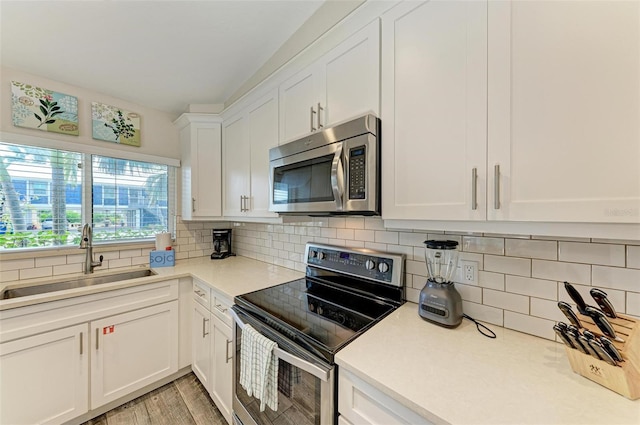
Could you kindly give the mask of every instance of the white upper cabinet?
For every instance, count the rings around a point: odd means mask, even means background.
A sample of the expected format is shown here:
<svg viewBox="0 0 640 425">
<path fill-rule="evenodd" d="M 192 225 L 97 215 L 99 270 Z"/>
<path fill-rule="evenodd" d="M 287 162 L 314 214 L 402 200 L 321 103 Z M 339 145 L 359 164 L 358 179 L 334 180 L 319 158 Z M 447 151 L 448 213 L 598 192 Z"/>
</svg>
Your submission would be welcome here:
<svg viewBox="0 0 640 425">
<path fill-rule="evenodd" d="M 220 218 L 222 213 L 222 189 L 221 152 L 221 117 L 213 115 L 188 113 L 182 115 L 174 124 L 180 128 L 181 149 L 182 205 L 182 219 L 187 220 L 204 220 L 214 218 Z"/>
<path fill-rule="evenodd" d="M 488 215 L 490 219 L 508 221 L 532 221 L 640 223 L 640 1 L 560 1 L 550 2 L 514 1 L 510 2 L 489 2 L 488 122 L 489 132 L 488 158 L 489 176 Z M 499 165 L 499 175 L 493 171 Z"/>
<path fill-rule="evenodd" d="M 383 15 L 382 74 L 383 218 L 405 220 L 578 223 L 640 223 L 640 3 L 599 1 L 489 1 L 427 1 L 402 3 Z M 465 228 L 480 229 L 469 224 Z"/>
<path fill-rule="evenodd" d="M 486 177 L 486 141 L 487 15 L 486 2 L 431 1 L 402 3 L 382 16 L 382 179 L 383 219 L 482 220 L 486 218 L 485 197 Z"/>
<path fill-rule="evenodd" d="M 224 215 L 230 217 L 277 218 L 277 214 L 269 212 L 269 149 L 278 145 L 278 90 L 273 90 L 224 121 L 223 129 L 224 187 Z"/>
<path fill-rule="evenodd" d="M 380 23 L 376 20 L 348 38 L 317 61 L 288 79 L 279 86 L 280 114 L 280 142 L 287 142 L 319 129 L 370 111 L 377 115 L 379 110 Z"/>
</svg>

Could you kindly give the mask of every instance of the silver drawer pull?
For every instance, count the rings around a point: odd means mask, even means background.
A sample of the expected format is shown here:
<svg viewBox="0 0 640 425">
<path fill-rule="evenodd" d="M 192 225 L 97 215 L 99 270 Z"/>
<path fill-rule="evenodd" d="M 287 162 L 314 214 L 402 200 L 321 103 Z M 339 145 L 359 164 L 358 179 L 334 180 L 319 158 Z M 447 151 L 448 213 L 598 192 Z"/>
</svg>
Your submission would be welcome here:
<svg viewBox="0 0 640 425">
<path fill-rule="evenodd" d="M 500 209 L 500 165 L 496 164 L 494 168 L 494 209 Z"/>
<path fill-rule="evenodd" d="M 477 183 L 478 179 L 477 168 L 473 168 L 472 171 L 472 197 L 471 204 L 472 210 L 477 210 Z"/>
<path fill-rule="evenodd" d="M 316 129 L 314 126 L 314 114 L 316 114 L 316 112 L 313 107 L 312 105 L 310 108 L 310 129 L 312 132 L 316 130 Z"/>
<path fill-rule="evenodd" d="M 80 335 L 80 355 L 83 355 L 83 332 L 81 332 Z"/>
<path fill-rule="evenodd" d="M 198 296 L 203 297 L 205 296 L 205 293 L 201 291 L 197 290 L 194 291 Z"/>
<path fill-rule="evenodd" d="M 210 333 L 206 332 L 206 322 L 210 321 L 208 320 L 210 319 L 203 318 L 202 329 L 202 337 L 204 338 Z"/>
<path fill-rule="evenodd" d="M 222 308 L 222 305 L 221 304 L 217 304 L 216 306 L 215 304 L 215 308 L 222 313 L 226 313 L 227 312 L 227 308 Z"/>
<path fill-rule="evenodd" d="M 96 350 L 99 350 L 99 328 L 96 328 Z"/>
<path fill-rule="evenodd" d="M 232 341 L 227 339 L 226 342 L 226 363 L 228 363 L 232 358 L 233 357 L 229 355 L 229 345 L 230 345 Z"/>
</svg>

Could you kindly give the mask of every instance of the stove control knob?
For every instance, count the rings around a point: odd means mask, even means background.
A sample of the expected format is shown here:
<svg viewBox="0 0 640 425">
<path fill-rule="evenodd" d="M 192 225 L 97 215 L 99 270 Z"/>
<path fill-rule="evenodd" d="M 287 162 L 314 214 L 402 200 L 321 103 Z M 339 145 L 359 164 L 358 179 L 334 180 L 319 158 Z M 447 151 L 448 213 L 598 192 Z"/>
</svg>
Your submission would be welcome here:
<svg viewBox="0 0 640 425">
<path fill-rule="evenodd" d="M 324 252 L 319 251 L 318 253 L 317 251 L 317 258 L 321 260 L 324 260 L 326 256 Z"/>
<path fill-rule="evenodd" d="M 317 256 L 317 252 L 312 250 L 310 250 L 309 254 L 310 258 L 316 258 Z"/>
<path fill-rule="evenodd" d="M 374 269 L 376 265 L 374 261 L 369 259 L 365 263 L 365 268 L 368 270 L 372 270 Z"/>
<path fill-rule="evenodd" d="M 385 273 L 389 270 L 389 266 L 387 263 L 383 262 L 381 262 L 380 264 L 379 262 L 378 268 L 379 272 L 384 273 Z"/>
</svg>

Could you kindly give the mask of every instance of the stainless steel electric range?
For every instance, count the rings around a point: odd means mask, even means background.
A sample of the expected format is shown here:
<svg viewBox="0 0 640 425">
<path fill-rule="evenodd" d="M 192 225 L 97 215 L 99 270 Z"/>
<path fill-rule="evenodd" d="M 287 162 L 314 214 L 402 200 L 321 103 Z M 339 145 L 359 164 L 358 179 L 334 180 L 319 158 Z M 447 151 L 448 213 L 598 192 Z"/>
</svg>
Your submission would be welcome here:
<svg viewBox="0 0 640 425">
<path fill-rule="evenodd" d="M 301 279 L 236 297 L 232 312 L 235 320 L 234 337 L 236 352 L 234 366 L 233 410 L 235 424 L 248 425 L 290 424 L 305 425 L 335 425 L 337 421 L 337 368 L 333 360 L 337 352 L 398 307 L 404 303 L 404 255 L 380 252 L 369 250 L 308 243 L 305 252 L 306 276 Z M 278 358 L 278 410 L 268 408 L 260 413 L 260 401 L 246 392 L 239 383 L 241 339 L 243 327 L 248 323 L 261 334 L 278 343 L 275 352 Z"/>
</svg>

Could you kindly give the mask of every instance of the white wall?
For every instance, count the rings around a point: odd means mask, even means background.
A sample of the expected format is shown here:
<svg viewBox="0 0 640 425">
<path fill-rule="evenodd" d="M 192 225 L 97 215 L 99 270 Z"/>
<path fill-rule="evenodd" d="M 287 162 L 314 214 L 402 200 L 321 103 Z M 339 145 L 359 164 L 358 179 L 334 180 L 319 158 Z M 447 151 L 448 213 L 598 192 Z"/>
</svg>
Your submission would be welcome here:
<svg viewBox="0 0 640 425">
<path fill-rule="evenodd" d="M 0 66 L 0 131 L 10 133 L 62 141 L 99 147 L 176 159 L 180 159 L 179 133 L 172 123 L 175 117 L 168 113 L 134 104 L 97 92 L 47 79 L 47 78 Z M 12 123 L 11 112 L 11 81 L 17 81 L 78 97 L 79 136 L 73 136 L 19 127 L 15 127 Z M 92 101 L 100 102 L 141 114 L 141 144 L 139 148 L 111 143 L 92 139 L 91 110 Z"/>
</svg>

